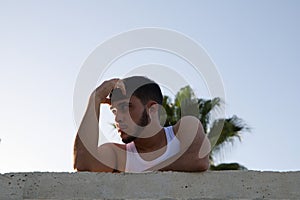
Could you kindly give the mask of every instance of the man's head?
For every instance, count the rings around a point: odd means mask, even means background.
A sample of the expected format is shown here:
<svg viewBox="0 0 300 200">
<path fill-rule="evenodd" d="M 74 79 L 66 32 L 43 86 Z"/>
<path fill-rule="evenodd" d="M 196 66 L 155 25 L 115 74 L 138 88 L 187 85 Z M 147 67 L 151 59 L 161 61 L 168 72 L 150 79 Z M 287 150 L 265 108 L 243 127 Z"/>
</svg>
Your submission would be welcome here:
<svg viewBox="0 0 300 200">
<path fill-rule="evenodd" d="M 111 93 L 110 95 L 111 101 L 117 101 L 123 99 L 129 98 L 132 96 L 134 96 L 140 99 L 145 106 L 150 100 L 151 100 L 161 105 L 163 100 L 163 98 L 161 90 L 158 84 L 156 83 L 152 80 L 142 76 L 133 76 L 120 80 L 124 83 L 126 91 L 126 96 L 125 94 L 124 96 L 119 88 L 114 89 Z"/>
<path fill-rule="evenodd" d="M 134 77 L 129 77 L 122 80 L 125 86 L 126 94 L 125 96 L 121 91 L 121 89 L 117 88 L 112 91 L 110 95 L 111 103 L 111 109 L 115 115 L 115 119 L 117 128 L 121 135 L 122 139 L 124 143 L 128 143 L 134 140 L 142 130 L 146 126 L 150 123 L 151 119 L 150 114 L 151 110 L 155 107 L 152 105 L 162 105 L 163 97 L 161 90 L 158 84 L 151 80 L 145 77 L 139 76 L 132 76 Z"/>
</svg>

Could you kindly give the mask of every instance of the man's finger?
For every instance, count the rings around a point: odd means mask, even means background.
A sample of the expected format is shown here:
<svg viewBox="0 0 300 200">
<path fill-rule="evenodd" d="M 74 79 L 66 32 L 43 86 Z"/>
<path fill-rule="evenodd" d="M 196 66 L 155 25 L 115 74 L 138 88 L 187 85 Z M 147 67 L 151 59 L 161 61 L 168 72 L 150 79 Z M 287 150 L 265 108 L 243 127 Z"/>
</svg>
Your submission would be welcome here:
<svg viewBox="0 0 300 200">
<path fill-rule="evenodd" d="M 124 82 L 121 80 L 120 80 L 116 83 L 115 88 L 119 88 L 124 96 L 125 94 L 126 96 L 126 90 Z"/>
</svg>

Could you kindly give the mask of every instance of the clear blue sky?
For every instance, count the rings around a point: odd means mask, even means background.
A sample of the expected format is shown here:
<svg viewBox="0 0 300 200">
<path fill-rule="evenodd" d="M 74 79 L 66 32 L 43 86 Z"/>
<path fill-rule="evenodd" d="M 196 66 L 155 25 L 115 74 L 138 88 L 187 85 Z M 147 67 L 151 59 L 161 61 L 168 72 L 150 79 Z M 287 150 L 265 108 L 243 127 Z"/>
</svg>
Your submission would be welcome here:
<svg viewBox="0 0 300 200">
<path fill-rule="evenodd" d="M 112 36 L 131 29 L 146 27 L 158 27 L 176 30 L 189 36 L 204 47 L 216 65 L 223 79 L 226 95 L 226 116 L 237 115 L 245 120 L 252 129 L 252 133 L 245 133 L 240 144 L 238 140 L 234 146 L 226 148 L 219 158 L 219 162 L 238 162 L 253 170 L 275 170 L 283 171 L 300 169 L 299 142 L 300 107 L 299 80 L 300 68 L 300 22 L 300 1 L 275 1 L 271 0 L 241 1 L 140 1 L 0 1 L 0 96 L 0 173 L 19 171 L 72 171 L 72 147 L 77 128 L 74 122 L 73 111 L 73 92 L 77 76 L 84 61 L 97 46 Z"/>
</svg>

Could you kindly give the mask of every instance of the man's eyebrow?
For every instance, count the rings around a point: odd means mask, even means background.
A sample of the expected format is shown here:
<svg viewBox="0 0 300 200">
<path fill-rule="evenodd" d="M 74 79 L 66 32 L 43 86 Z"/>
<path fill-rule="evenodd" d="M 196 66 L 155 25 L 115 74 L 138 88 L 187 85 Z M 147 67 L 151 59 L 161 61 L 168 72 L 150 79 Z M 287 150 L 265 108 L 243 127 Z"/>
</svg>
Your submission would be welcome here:
<svg viewBox="0 0 300 200">
<path fill-rule="evenodd" d="M 115 106 L 117 107 L 120 107 L 126 105 L 130 106 L 133 104 L 130 102 L 122 102 L 118 104 Z M 111 106 L 110 105 L 110 110 L 114 109 L 115 107 Z"/>
</svg>

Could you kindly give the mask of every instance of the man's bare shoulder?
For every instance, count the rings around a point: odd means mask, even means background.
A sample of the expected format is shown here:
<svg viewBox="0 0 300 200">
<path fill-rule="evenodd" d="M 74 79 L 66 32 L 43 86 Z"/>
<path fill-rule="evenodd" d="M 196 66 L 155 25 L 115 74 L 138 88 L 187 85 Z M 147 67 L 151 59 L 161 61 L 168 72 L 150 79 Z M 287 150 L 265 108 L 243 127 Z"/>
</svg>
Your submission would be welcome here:
<svg viewBox="0 0 300 200">
<path fill-rule="evenodd" d="M 199 127 L 202 128 L 202 124 L 201 124 L 200 120 L 193 116 L 185 116 L 178 120 L 178 122 L 174 125 L 173 126 L 173 130 L 175 135 L 180 137 L 180 133 L 189 132 L 193 130 L 194 131 L 199 129 Z"/>
<path fill-rule="evenodd" d="M 175 161 L 168 166 L 161 169 L 162 171 L 166 170 L 185 171 L 204 171 L 208 169 L 209 163 L 208 155 L 210 151 L 210 146 L 209 141 L 205 136 L 202 125 L 199 119 L 195 117 L 191 116 L 185 116 L 180 119 L 173 127 L 174 133 L 180 142 L 181 152 L 179 155 L 174 157 Z"/>
</svg>

